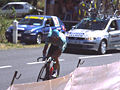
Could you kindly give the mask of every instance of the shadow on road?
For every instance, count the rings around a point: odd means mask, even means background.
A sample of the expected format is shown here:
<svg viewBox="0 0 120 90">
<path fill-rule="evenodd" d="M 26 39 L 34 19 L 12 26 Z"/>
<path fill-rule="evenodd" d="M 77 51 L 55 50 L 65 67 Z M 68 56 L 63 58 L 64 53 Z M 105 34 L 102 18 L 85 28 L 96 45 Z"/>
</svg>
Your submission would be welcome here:
<svg viewBox="0 0 120 90">
<path fill-rule="evenodd" d="M 80 55 L 78 54 L 83 55 L 99 55 L 96 51 L 86 50 L 65 50 L 64 53 L 75 54 L 77 54 Z M 108 50 L 106 54 L 109 54 L 120 53 L 120 50 Z"/>
<path fill-rule="evenodd" d="M 107 55 L 108 54 L 120 53 L 120 50 L 111 50 L 107 51 Z"/>
<path fill-rule="evenodd" d="M 64 53 L 75 54 L 88 55 L 97 55 L 97 52 L 88 50 L 65 50 Z"/>
</svg>

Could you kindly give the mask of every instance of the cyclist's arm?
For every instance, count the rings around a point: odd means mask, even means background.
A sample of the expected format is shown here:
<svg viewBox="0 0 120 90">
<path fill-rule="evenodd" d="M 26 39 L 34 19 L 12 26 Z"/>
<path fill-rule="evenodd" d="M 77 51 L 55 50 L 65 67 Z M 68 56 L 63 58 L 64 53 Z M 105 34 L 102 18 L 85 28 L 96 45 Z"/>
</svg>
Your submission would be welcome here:
<svg viewBox="0 0 120 90">
<path fill-rule="evenodd" d="M 43 56 L 46 56 L 46 52 L 48 48 L 49 42 L 49 37 L 47 37 L 45 43 L 43 51 Z"/>
<path fill-rule="evenodd" d="M 64 51 L 67 45 L 67 43 L 65 42 L 63 42 L 62 45 L 59 46 L 59 47 L 62 53 Z"/>
<path fill-rule="evenodd" d="M 48 48 L 48 44 L 45 44 L 43 51 L 43 56 L 46 56 L 46 52 Z"/>
<path fill-rule="evenodd" d="M 64 49 L 65 50 L 67 44 L 66 37 L 63 33 L 60 34 L 61 39 L 60 40 L 59 47 L 63 53 Z"/>
</svg>

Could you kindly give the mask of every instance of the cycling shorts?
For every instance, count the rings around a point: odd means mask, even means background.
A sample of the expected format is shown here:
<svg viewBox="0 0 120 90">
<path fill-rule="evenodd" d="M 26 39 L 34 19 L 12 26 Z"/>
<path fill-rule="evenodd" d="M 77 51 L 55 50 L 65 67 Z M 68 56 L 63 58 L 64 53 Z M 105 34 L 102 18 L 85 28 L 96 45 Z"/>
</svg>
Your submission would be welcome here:
<svg viewBox="0 0 120 90">
<path fill-rule="evenodd" d="M 58 46 L 55 46 L 51 44 L 51 45 L 48 51 L 48 55 L 51 56 L 58 50 L 61 50 Z M 60 55 L 62 54 L 58 55 L 59 58 Z M 61 52 L 62 52 L 63 51 L 61 51 Z"/>
</svg>

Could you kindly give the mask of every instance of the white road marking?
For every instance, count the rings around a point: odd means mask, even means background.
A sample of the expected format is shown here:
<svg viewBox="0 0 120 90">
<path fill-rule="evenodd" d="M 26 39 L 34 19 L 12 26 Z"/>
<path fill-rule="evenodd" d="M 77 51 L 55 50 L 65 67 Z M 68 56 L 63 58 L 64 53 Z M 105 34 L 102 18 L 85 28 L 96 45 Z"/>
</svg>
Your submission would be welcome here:
<svg viewBox="0 0 120 90">
<path fill-rule="evenodd" d="M 106 55 L 100 55 L 90 56 L 80 57 L 77 58 L 81 59 L 88 58 L 92 58 L 101 57 L 112 56 L 112 54 L 108 54 Z M 40 62 L 35 62 L 27 63 L 28 65 L 35 64 L 45 63 L 45 61 L 38 61 Z M 10 65 L 6 65 L 8 66 L 0 66 L 0 69 L 13 67 Z M 59 61 L 64 61 L 64 59 L 59 59 Z"/>
<path fill-rule="evenodd" d="M 60 62 L 61 60 L 61 62 L 65 60 L 63 59 L 59 59 Z"/>
<path fill-rule="evenodd" d="M 101 55 L 91 56 L 79 57 L 79 59 L 90 58 L 103 57 L 112 56 L 112 54 L 108 54 L 106 55 Z"/>
<path fill-rule="evenodd" d="M 40 62 L 36 62 L 26 63 L 29 65 L 36 64 L 45 63 L 45 61 L 38 61 Z M 64 61 L 64 59 L 59 59 L 59 61 Z"/>
<path fill-rule="evenodd" d="M 44 61 L 38 61 L 40 62 L 36 62 L 26 63 L 30 65 L 32 64 L 36 64 L 45 63 Z"/>
<path fill-rule="evenodd" d="M 0 69 L 7 68 L 13 67 L 9 65 L 7 66 L 0 66 Z"/>
</svg>

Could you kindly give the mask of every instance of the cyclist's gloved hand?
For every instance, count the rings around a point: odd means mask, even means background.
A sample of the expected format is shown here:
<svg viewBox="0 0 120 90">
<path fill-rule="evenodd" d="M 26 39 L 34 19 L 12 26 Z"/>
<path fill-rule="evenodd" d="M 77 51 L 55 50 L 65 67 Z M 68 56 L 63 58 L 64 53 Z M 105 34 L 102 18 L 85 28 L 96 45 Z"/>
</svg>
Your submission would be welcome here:
<svg viewBox="0 0 120 90">
<path fill-rule="evenodd" d="M 45 61 L 46 57 L 47 56 L 43 56 L 42 62 L 43 61 Z"/>
</svg>

